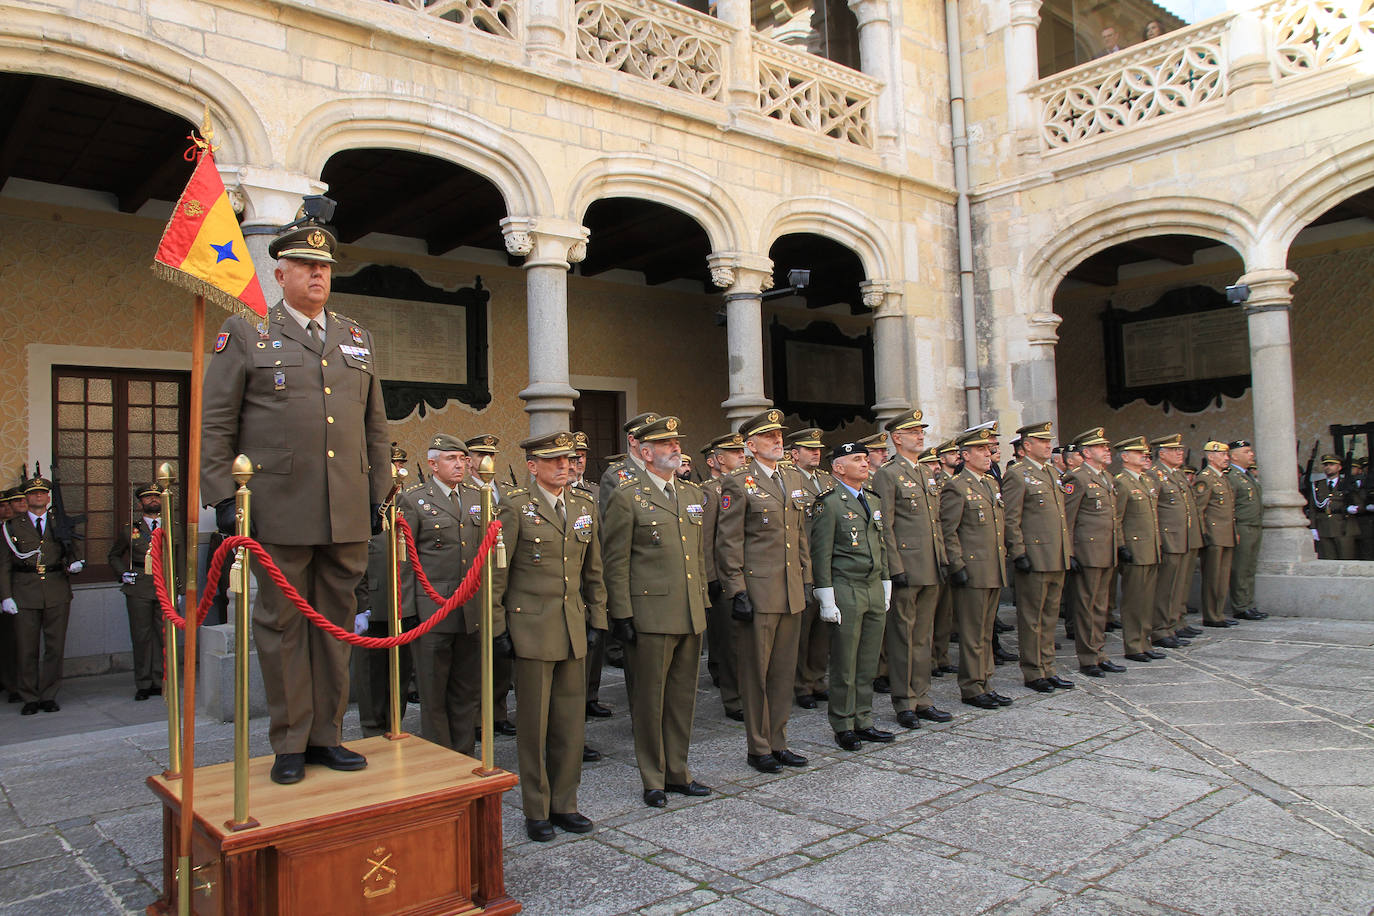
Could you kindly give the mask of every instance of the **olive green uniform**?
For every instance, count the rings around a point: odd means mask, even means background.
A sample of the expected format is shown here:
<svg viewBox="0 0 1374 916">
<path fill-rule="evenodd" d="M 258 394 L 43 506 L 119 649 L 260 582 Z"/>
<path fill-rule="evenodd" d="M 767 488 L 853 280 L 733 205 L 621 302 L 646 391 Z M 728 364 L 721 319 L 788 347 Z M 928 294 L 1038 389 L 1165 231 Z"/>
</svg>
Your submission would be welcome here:
<svg viewBox="0 0 1374 916">
<path fill-rule="evenodd" d="M 1071 549 L 1063 489 L 1058 475 L 1051 465 L 1039 466 L 1027 458 L 1008 469 L 1003 478 L 1003 494 L 1006 505 L 1006 555 L 1014 561 L 1024 554 L 1031 563 L 1031 571 L 1015 570 L 1014 574 L 1021 673 L 1025 682 L 1056 676 L 1054 638 Z"/>
<path fill-rule="evenodd" d="M 1255 610 L 1255 578 L 1262 538 L 1262 489 L 1257 476 L 1233 463 L 1224 475 L 1232 490 L 1236 528 L 1236 546 L 1233 557 L 1229 585 L 1229 594 L 1232 613 Z"/>
<path fill-rule="evenodd" d="M 351 661 L 351 676 L 363 734 L 369 737 L 384 733 L 390 728 L 390 650 L 354 647 Z M 390 579 L 389 535 L 384 532 L 369 539 L 367 568 L 355 591 L 359 612 L 370 611 L 365 635 L 371 638 L 387 638 L 391 636 L 390 613 L 392 594 Z M 415 580 L 402 532 L 398 532 L 400 597 L 399 618 L 403 633 L 419 624 L 414 601 Z M 407 687 L 414 673 L 414 646 L 409 644 L 398 647 L 399 714 L 404 717 L 407 705 Z"/>
<path fill-rule="evenodd" d="M 54 700 L 61 683 L 72 591 L 66 568 L 75 559 L 53 535 L 54 515 L 49 511 L 44 518 L 41 536 L 25 511 L 3 523 L 0 547 L 0 599 L 14 599 L 19 611 L 13 616 L 17 659 L 17 691 L 24 704 Z"/>
<path fill-rule="evenodd" d="M 1201 596 L 1202 612 L 1205 623 L 1219 623 L 1225 619 L 1226 600 L 1236 536 L 1233 494 L 1223 474 L 1209 465 L 1194 478 L 1193 491 L 1202 523 L 1203 547 L 1201 553 Z"/>
<path fill-rule="evenodd" d="M 136 576 L 134 582 L 121 584 L 120 590 L 125 597 L 131 640 L 132 658 L 136 687 L 141 690 L 161 688 L 164 674 L 163 657 L 163 614 L 156 596 L 154 575 L 143 572 L 157 525 L 141 516 L 130 527 L 122 530 L 110 549 L 107 561 L 118 577 L 133 571 Z M 184 557 L 183 545 L 177 544 L 177 554 Z M 175 569 L 184 570 L 185 564 L 178 559 Z"/>
<path fill-rule="evenodd" d="M 940 668 L 948 666 L 950 640 L 956 627 L 953 605 L 953 590 L 947 579 L 948 566 L 946 560 L 941 568 L 941 579 L 934 617 L 931 654 L 932 658 L 932 676 L 937 675 Z M 938 507 L 939 494 L 947 480 L 951 477 L 942 466 L 931 469 L 922 469 L 926 476 L 927 486 L 933 490 Z"/>
<path fill-rule="evenodd" d="M 994 666 L 991 638 L 1001 588 L 1007 586 L 1004 502 L 996 480 L 990 473 L 980 477 L 967 467 L 944 483 L 940 496 L 940 521 L 951 575 L 965 569 L 969 577 L 966 585 L 953 587 L 953 605 L 959 633 L 960 659 L 958 680 L 962 697 L 966 699 L 987 693 Z"/>
<path fill-rule="evenodd" d="M 1107 617 L 1108 591 L 1114 584 L 1119 532 L 1116 522 L 1115 488 L 1105 471 L 1098 472 L 1085 462 L 1065 477 L 1066 522 L 1073 539 L 1073 558 L 1079 562 L 1080 571 L 1069 575 L 1069 608 L 1074 620 L 1076 651 L 1080 666 L 1093 666 L 1106 659 L 1104 648 Z"/>
<path fill-rule="evenodd" d="M 1314 478 L 1309 485 L 1309 517 L 1317 533 L 1317 552 L 1320 559 L 1347 560 L 1356 558 L 1355 540 L 1359 525 L 1353 515 L 1347 511 L 1348 507 L 1359 505 L 1359 494 L 1346 476 L 1342 475 L 1334 480 L 1323 476 Z"/>
<path fill-rule="evenodd" d="M 1160 555 L 1158 520 L 1158 491 L 1155 477 L 1147 473 L 1136 475 L 1128 470 L 1116 476 L 1115 488 L 1117 524 L 1121 531 L 1122 545 L 1130 551 L 1130 560 L 1120 565 L 1122 584 L 1121 608 L 1123 645 L 1126 655 L 1150 652 L 1154 605 Z"/>
<path fill-rule="evenodd" d="M 1157 640 L 1173 636 L 1183 626 L 1187 599 L 1202 542 L 1200 515 L 1184 472 L 1160 464 L 1151 471 L 1158 482 L 1157 506 L 1161 555 L 1154 602 L 1152 638 Z"/>
<path fill-rule="evenodd" d="M 826 673 L 829 663 L 829 652 L 831 627 L 819 619 L 819 604 L 813 596 L 806 603 L 800 626 L 796 679 L 794 688 L 795 696 L 800 697 L 818 694 L 826 690 Z M 809 520 L 812 513 L 812 508 L 819 495 L 835 485 L 835 480 L 829 472 L 817 468 L 812 476 L 798 470 L 803 480 L 802 499 Z"/>
<path fill-rule="evenodd" d="M 734 628 L 731 616 L 731 597 L 724 589 L 716 559 L 716 547 L 721 490 L 721 479 L 717 478 L 703 483 L 703 552 L 706 558 L 708 583 L 708 597 L 712 596 L 708 610 L 707 639 L 710 663 L 716 678 L 724 711 L 730 716 L 742 710 L 738 680 L 738 665 Z"/>
</svg>

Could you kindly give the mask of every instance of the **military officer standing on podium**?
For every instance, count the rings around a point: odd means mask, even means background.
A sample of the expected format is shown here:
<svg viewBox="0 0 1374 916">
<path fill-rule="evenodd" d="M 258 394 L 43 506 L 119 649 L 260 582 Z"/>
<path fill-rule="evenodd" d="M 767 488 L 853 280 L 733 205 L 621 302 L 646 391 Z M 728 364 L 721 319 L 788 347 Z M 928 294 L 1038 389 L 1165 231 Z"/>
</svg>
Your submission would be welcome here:
<svg viewBox="0 0 1374 916">
<path fill-rule="evenodd" d="M 890 743 L 895 739 L 891 732 L 875 728 L 872 710 L 872 683 L 878 664 L 892 591 L 884 539 L 885 524 L 879 495 L 866 485 L 870 475 L 866 449 L 858 442 L 837 445 L 831 456 L 836 485 L 820 497 L 813 506 L 810 533 L 811 569 L 822 621 L 834 627 L 830 645 L 830 691 L 827 715 L 838 746 L 845 751 L 859 750 L 863 741 Z"/>
<path fill-rule="evenodd" d="M 366 566 L 368 537 L 380 531 L 381 519 L 376 509 L 390 488 L 387 428 L 372 336 L 352 320 L 327 309 L 336 241 L 323 227 L 309 225 L 283 233 L 268 246 L 284 296 L 257 325 L 236 315 L 222 325 L 205 378 L 200 493 L 206 505 L 214 505 L 220 532 L 232 535 L 235 521 L 233 460 L 241 452 L 253 462 L 253 524 L 264 549 L 304 599 L 338 626 L 352 630 L 356 605 L 354 590 Z M 349 646 L 312 626 L 276 587 L 259 588 L 252 619 L 270 718 L 269 735 L 276 756 L 271 777 L 284 785 L 302 780 L 306 763 L 353 771 L 367 766 L 363 756 L 341 747 L 341 725 L 348 698 Z M 258 582 L 268 582 L 264 569 L 254 569 Z"/>
<path fill-rule="evenodd" d="M 1158 461 L 1153 474 L 1159 485 L 1158 511 L 1161 557 L 1157 579 L 1153 620 L 1152 645 L 1163 648 L 1177 648 L 1191 644 L 1189 638 L 1202 635 L 1202 631 L 1183 624 L 1187 598 L 1196 565 L 1198 551 L 1202 545 L 1200 518 L 1190 485 L 1182 469 L 1186 457 L 1180 434 L 1151 440 Z"/>
<path fill-rule="evenodd" d="M 743 437 L 737 432 L 723 435 L 712 441 L 704 451 L 708 467 L 712 468 L 713 478 L 704 483 L 703 551 L 706 556 L 709 599 L 707 638 L 709 654 L 708 670 L 719 689 L 725 716 L 734 721 L 744 721 L 739 688 L 737 658 L 731 596 L 725 593 L 717 564 L 716 541 L 723 477 L 746 463 L 748 457 Z"/>
<path fill-rule="evenodd" d="M 603 562 L 609 614 L 613 632 L 627 648 L 627 669 L 634 673 L 630 698 L 635 750 L 646 806 L 665 807 L 667 791 L 688 796 L 706 796 L 711 790 L 690 777 L 687 758 L 692 729 L 702 636 L 706 627 L 707 567 L 703 551 L 703 493 L 697 485 L 676 476 L 681 463 L 680 439 L 682 432 L 677 416 L 666 416 L 644 426 L 637 435 L 637 449 L 644 471 L 637 479 L 622 482 L 609 499 L 603 525 Z"/>
<path fill-rule="evenodd" d="M 161 523 L 161 494 L 155 485 L 149 484 L 138 487 L 133 496 L 140 503 L 138 516 L 115 540 L 106 559 L 121 580 L 121 591 L 125 597 L 130 630 L 133 666 L 136 685 L 135 701 L 143 701 L 154 695 L 162 695 L 163 671 L 163 615 L 157 600 L 153 574 L 144 572 L 145 562 L 153 538 Z M 177 554 L 184 555 L 182 544 L 177 544 Z M 184 569 L 184 563 L 178 562 L 176 569 Z"/>
<path fill-rule="evenodd" d="M 1003 476 L 1003 493 L 1006 504 L 1006 544 L 1014 569 L 1020 664 L 1024 685 L 1039 692 L 1074 688 L 1074 683 L 1056 673 L 1054 635 L 1072 546 L 1067 524 L 1065 498 L 1059 476 L 1049 461 L 1053 446 L 1053 424 L 1047 421 L 1023 426 L 1017 431 L 1022 443 L 1022 456 Z"/>
<path fill-rule="evenodd" d="M 831 627 L 819 619 L 819 606 L 814 595 L 808 599 L 801 621 L 794 692 L 799 707 L 814 709 L 818 702 L 827 699 L 826 676 L 829 660 Z M 808 428 L 793 433 L 784 440 L 793 466 L 803 477 L 802 499 L 809 519 L 818 496 L 835 485 L 833 476 L 821 468 L 822 432 L 819 428 Z"/>
<path fill-rule="evenodd" d="M 1202 524 L 1203 546 L 1201 553 L 1201 601 L 1204 626 L 1220 628 L 1236 626 L 1239 622 L 1225 614 L 1231 566 L 1236 542 L 1235 501 L 1231 488 L 1224 477 L 1229 461 L 1229 450 L 1227 444 L 1217 441 L 1208 441 L 1204 447 L 1206 465 L 1194 480 L 1193 490 Z"/>
<path fill-rule="evenodd" d="M 888 609 L 885 639 L 892 704 L 899 724 L 907 728 L 917 728 L 921 718 L 939 722 L 949 721 L 952 715 L 933 706 L 929 694 L 931 675 L 940 662 L 931 655 L 935 621 L 941 588 L 941 569 L 947 566 L 940 522 L 938 492 L 919 465 L 927 426 L 919 409 L 900 413 L 889 422 L 888 429 L 896 456 L 873 474 L 873 487 L 880 499 L 887 560 L 892 582 L 892 599 Z"/>
<path fill-rule="evenodd" d="M 1148 444 L 1143 436 L 1120 441 L 1113 446 L 1124 468 L 1115 481 L 1116 516 L 1121 538 L 1118 555 L 1121 578 L 1121 604 L 1122 634 L 1125 657 L 1133 661 L 1144 662 L 1165 658 L 1166 654 L 1151 648 L 1150 642 L 1160 551 L 1157 478 L 1147 473 L 1150 461 Z"/>
<path fill-rule="evenodd" d="M 509 494 L 514 518 L 503 523 L 510 560 L 503 593 L 496 594 L 503 607 L 514 647 L 517 699 L 517 743 L 527 836 L 541 842 L 553 839 L 555 826 L 573 833 L 590 833 L 594 824 L 578 811 L 577 794 L 584 754 L 586 686 L 584 665 L 588 631 L 607 629 L 599 524 L 595 505 L 584 492 L 567 486 L 574 452 L 572 433 L 560 431 L 522 441 L 531 480 L 529 489 L 512 489 Z"/>
<path fill-rule="evenodd" d="M 1080 434 L 1073 443 L 1084 460 L 1064 478 L 1066 520 L 1073 542 L 1070 564 L 1068 608 L 1074 623 L 1074 636 L 1080 672 L 1092 677 L 1103 677 L 1105 672 L 1118 673 L 1126 671 L 1125 667 L 1107 658 L 1105 648 L 1108 590 L 1114 587 L 1117 552 L 1120 542 L 1116 513 L 1115 487 L 1106 470 L 1113 457 L 1103 428 L 1097 427 Z"/>
<path fill-rule="evenodd" d="M 1262 489 L 1254 467 L 1255 460 L 1253 447 L 1248 440 L 1234 440 L 1228 444 L 1230 463 L 1224 475 L 1232 490 L 1236 523 L 1237 542 L 1232 564 L 1229 587 L 1232 617 L 1245 620 L 1262 620 L 1269 616 L 1255 607 L 1255 579 L 1262 536 Z"/>
<path fill-rule="evenodd" d="M 987 426 L 964 433 L 955 440 L 965 467 L 945 484 L 940 494 L 940 516 L 959 637 L 960 654 L 959 681 L 962 703 L 989 710 L 1011 705 L 1012 699 L 991 689 L 990 680 L 994 667 L 991 640 L 1001 589 L 1007 585 L 1004 502 L 996 480 L 990 475 L 995 435 Z"/>
<path fill-rule="evenodd" d="M 811 583 L 809 546 L 801 475 L 794 469 L 779 467 L 784 452 L 781 410 L 771 409 L 745 421 L 740 430 L 753 459 L 723 479 L 716 539 L 717 564 L 722 585 L 731 602 L 737 651 L 739 682 L 748 742 L 747 761 L 760 772 L 775 773 L 783 766 L 806 766 L 807 759 L 787 748 L 786 725 L 791 710 L 801 614 L 806 602 L 806 589 Z"/>
</svg>

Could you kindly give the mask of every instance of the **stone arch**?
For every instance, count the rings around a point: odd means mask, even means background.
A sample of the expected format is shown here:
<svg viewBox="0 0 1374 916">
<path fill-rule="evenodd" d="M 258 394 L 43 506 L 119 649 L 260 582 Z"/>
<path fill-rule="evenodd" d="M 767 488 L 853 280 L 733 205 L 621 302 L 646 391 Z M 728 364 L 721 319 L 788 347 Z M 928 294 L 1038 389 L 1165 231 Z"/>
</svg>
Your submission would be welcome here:
<svg viewBox="0 0 1374 916">
<path fill-rule="evenodd" d="M 220 163 L 269 165 L 275 160 L 270 139 L 255 106 L 231 81 L 207 65 L 204 59 L 190 56 L 178 49 L 87 19 L 75 30 L 69 17 L 29 10 L 10 17 L 0 36 L 0 69 L 53 77 L 87 84 L 135 98 L 200 125 L 208 104 Z"/>
<path fill-rule="evenodd" d="M 364 97 L 329 101 L 313 109 L 297 126 L 287 145 L 287 169 L 318 177 L 331 156 L 343 150 L 364 147 L 381 147 L 418 152 L 458 164 L 490 180 L 499 189 L 510 215 L 551 215 L 553 200 L 545 174 L 531 154 L 495 126 L 459 110 L 429 102 L 381 97 Z"/>
<path fill-rule="evenodd" d="M 840 242 L 858 253 L 867 279 L 898 280 L 897 267 L 891 254 L 894 250 L 890 241 L 877 223 L 857 209 L 831 199 L 820 197 L 799 197 L 787 200 L 772 210 L 765 221 L 765 230 L 760 239 L 760 251 L 767 252 L 780 236 L 795 233 L 810 233 Z"/>
<path fill-rule="evenodd" d="M 745 234 L 743 216 L 729 195 L 706 173 L 677 163 L 667 162 L 637 154 L 618 154 L 596 159 L 581 170 L 571 184 L 567 211 L 574 219 L 581 220 L 593 202 L 610 197 L 627 197 L 647 200 L 677 209 L 693 218 L 705 231 L 713 252 L 737 251 Z"/>
<path fill-rule="evenodd" d="M 1259 225 L 1258 238 L 1269 247 L 1258 255 L 1278 262 L 1247 264 L 1256 268 L 1285 267 L 1288 250 L 1296 237 L 1308 224 L 1346 198 L 1374 187 L 1374 140 L 1366 139 L 1338 153 L 1322 158 L 1318 164 L 1305 170 L 1293 179 L 1280 182 L 1280 190 L 1264 213 Z"/>
</svg>

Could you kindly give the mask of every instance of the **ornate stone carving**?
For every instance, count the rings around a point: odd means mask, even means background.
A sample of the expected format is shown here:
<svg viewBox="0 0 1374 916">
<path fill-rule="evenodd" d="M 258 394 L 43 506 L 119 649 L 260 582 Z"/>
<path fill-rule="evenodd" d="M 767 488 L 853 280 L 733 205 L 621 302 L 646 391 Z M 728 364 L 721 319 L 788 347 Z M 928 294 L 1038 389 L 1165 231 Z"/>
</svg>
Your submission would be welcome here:
<svg viewBox="0 0 1374 916">
<path fill-rule="evenodd" d="M 887 293 L 886 286 L 880 283 L 863 283 L 861 287 L 862 302 L 867 308 L 877 310 L 886 302 Z"/>
<path fill-rule="evenodd" d="M 507 230 L 504 234 L 505 247 L 511 256 L 528 256 L 533 250 L 533 239 L 530 232 L 522 230 Z"/>
<path fill-rule="evenodd" d="M 719 98 L 724 86 L 722 62 L 726 46 L 726 35 L 714 21 L 674 3 L 660 3 L 655 0 L 579 0 L 576 4 L 578 57 L 620 71 L 630 73 L 668 87 L 710 99 Z"/>
<path fill-rule="evenodd" d="M 870 149 L 874 146 L 874 107 L 881 84 L 870 78 L 814 56 L 797 52 L 780 43 L 756 34 L 752 36 L 758 69 L 760 109 L 763 115 L 829 137 Z"/>
<path fill-rule="evenodd" d="M 579 263 L 585 259 L 587 252 L 587 241 L 585 239 L 576 241 L 568 248 L 567 259 L 570 263 Z"/>
<path fill-rule="evenodd" d="M 716 286 L 726 290 L 735 284 L 735 272 L 731 267 L 725 266 L 713 266 L 710 271 L 712 283 Z"/>
<path fill-rule="evenodd" d="M 1281 78 L 1308 73 L 1347 62 L 1361 53 L 1374 53 L 1374 10 L 1368 0 L 1308 0 L 1308 2 L 1286 2 L 1271 4 L 1264 10 L 1264 16 L 1273 30 L 1272 57 Z"/>
<path fill-rule="evenodd" d="M 517 20 L 517 5 L 511 0 L 394 0 L 401 5 L 423 10 L 430 15 L 482 32 L 504 38 L 514 39 Z"/>
</svg>

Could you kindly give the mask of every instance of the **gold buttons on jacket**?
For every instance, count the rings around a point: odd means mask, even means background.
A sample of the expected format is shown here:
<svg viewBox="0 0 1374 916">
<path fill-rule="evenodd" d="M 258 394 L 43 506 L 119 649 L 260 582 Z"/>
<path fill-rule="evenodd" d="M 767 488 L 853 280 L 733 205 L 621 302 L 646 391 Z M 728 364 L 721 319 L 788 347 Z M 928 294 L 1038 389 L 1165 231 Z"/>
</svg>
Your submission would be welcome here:
<svg viewBox="0 0 1374 916">
<path fill-rule="evenodd" d="M 323 390 L 326 395 L 332 394 L 332 390 L 330 386 L 325 386 Z"/>
<path fill-rule="evenodd" d="M 333 449 L 327 451 L 327 456 L 330 458 L 335 458 L 335 453 Z"/>
<path fill-rule="evenodd" d="M 326 421 L 327 419 L 327 423 L 332 424 L 335 422 L 333 417 L 331 416 L 327 416 Z"/>
</svg>

